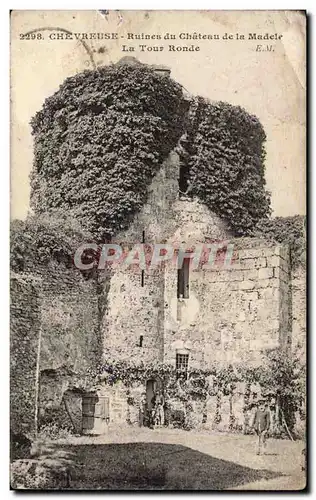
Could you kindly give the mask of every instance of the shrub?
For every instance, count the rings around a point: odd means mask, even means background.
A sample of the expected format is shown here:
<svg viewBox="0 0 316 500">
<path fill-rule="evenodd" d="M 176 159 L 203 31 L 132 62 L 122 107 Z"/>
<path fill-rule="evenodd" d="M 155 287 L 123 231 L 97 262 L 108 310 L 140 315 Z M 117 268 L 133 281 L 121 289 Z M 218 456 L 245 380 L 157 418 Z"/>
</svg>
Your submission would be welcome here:
<svg viewBox="0 0 316 500">
<path fill-rule="evenodd" d="M 305 393 L 306 387 L 306 367 L 300 363 L 300 361 L 295 352 L 290 355 L 276 349 L 267 352 L 267 364 L 260 377 L 260 382 L 263 389 L 273 393 L 276 397 L 281 409 L 280 420 L 277 424 L 282 424 L 284 418 L 290 431 L 293 431 L 295 423 L 295 412 L 300 409 L 302 401 L 302 397 Z"/>
</svg>

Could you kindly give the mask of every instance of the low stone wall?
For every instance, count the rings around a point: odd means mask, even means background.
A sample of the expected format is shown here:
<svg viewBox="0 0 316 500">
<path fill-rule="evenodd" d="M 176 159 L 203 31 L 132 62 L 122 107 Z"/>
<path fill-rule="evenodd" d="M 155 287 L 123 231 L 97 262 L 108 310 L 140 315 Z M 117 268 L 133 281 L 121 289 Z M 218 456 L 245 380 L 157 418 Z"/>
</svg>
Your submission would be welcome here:
<svg viewBox="0 0 316 500">
<path fill-rule="evenodd" d="M 11 275 L 11 318 L 10 331 L 10 423 L 11 433 L 32 436 L 35 432 L 36 385 L 36 369 L 37 355 L 41 325 L 40 324 L 40 298 L 32 276 L 16 275 Z"/>
<path fill-rule="evenodd" d="M 292 349 L 299 349 L 302 362 L 306 363 L 306 291 L 306 270 L 304 266 L 300 266 L 292 271 L 292 280 L 291 284 L 292 302 Z"/>
</svg>

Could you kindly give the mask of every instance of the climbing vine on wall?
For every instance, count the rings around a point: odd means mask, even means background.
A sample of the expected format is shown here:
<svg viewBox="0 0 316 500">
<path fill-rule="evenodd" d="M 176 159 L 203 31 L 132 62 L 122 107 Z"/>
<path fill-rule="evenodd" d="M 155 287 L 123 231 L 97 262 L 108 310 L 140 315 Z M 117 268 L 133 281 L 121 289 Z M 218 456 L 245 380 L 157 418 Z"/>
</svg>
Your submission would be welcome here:
<svg viewBox="0 0 316 500">
<path fill-rule="evenodd" d="M 237 388 L 237 384 L 244 384 L 245 412 L 251 408 L 250 394 L 252 386 L 261 387 L 262 394 L 271 399 L 277 400 L 282 410 L 286 416 L 289 427 L 293 429 L 294 423 L 293 414 L 300 406 L 306 374 L 304 368 L 298 363 L 298 359 L 295 353 L 291 356 L 287 356 L 277 350 L 271 350 L 266 353 L 265 363 L 259 366 L 251 366 L 241 363 L 226 366 L 214 365 L 206 370 L 200 369 L 191 369 L 186 376 L 180 376 L 172 365 L 160 363 L 133 363 L 125 361 L 119 361 L 109 360 L 90 373 L 86 380 L 86 387 L 90 388 L 99 384 L 106 384 L 112 386 L 121 381 L 128 389 L 135 385 L 145 385 L 147 380 L 160 378 L 167 401 L 173 398 L 180 400 L 189 410 L 193 401 L 207 402 L 209 396 L 215 396 L 217 400 L 217 407 L 213 423 L 218 424 L 221 420 L 221 404 L 223 396 L 229 396 L 232 407 L 232 398 Z M 234 427 L 234 415 L 231 407 L 230 426 Z"/>
<path fill-rule="evenodd" d="M 19 220 L 14 220 L 11 225 L 10 244 L 10 262 L 11 270 L 15 272 L 30 272 L 34 274 L 40 274 L 43 270 L 47 271 L 47 267 L 56 265 L 65 268 L 74 268 L 73 263 L 74 252 L 83 241 L 87 241 L 90 235 L 86 233 L 82 233 L 79 227 L 71 227 L 68 221 L 59 218 L 30 216 L 25 221 Z"/>
<path fill-rule="evenodd" d="M 291 265 L 296 268 L 299 264 L 304 265 L 306 262 L 306 217 L 299 215 L 289 217 L 276 217 L 271 219 L 259 221 L 253 232 L 253 235 L 259 237 L 263 237 L 281 244 L 285 244 L 289 245 L 291 256 Z"/>
<path fill-rule="evenodd" d="M 35 431 L 35 402 L 36 380 L 36 356 L 40 324 L 40 317 L 38 295 L 31 279 L 24 280 L 12 278 L 10 285 L 11 298 L 10 345 L 10 421 L 11 431 L 17 434 L 33 434 Z"/>
<path fill-rule="evenodd" d="M 240 107 L 221 102 L 210 102 L 203 98 L 184 99 L 181 86 L 169 78 L 158 74 L 149 66 L 135 62 L 131 64 L 119 64 L 84 72 L 66 79 L 57 92 L 46 100 L 42 108 L 31 121 L 34 138 L 34 166 L 32 174 L 32 205 L 37 213 L 60 209 L 72 213 L 99 241 L 126 228 L 134 215 L 145 203 L 150 182 L 171 150 L 178 146 L 182 165 L 187 166 L 188 194 L 196 196 L 213 211 L 225 219 L 236 236 L 247 235 L 261 218 L 266 218 L 270 212 L 270 197 L 265 189 L 264 168 L 265 152 L 264 148 L 265 134 L 260 121 Z"/>
<path fill-rule="evenodd" d="M 236 236 L 248 235 L 260 219 L 270 216 L 270 196 L 265 188 L 264 167 L 265 153 L 264 144 L 266 137 L 263 127 L 257 118 L 247 113 L 243 108 L 222 102 L 210 102 L 200 96 L 192 101 L 189 124 L 187 132 L 181 141 L 180 150 L 180 155 L 189 172 L 187 195 L 196 196 L 218 215 L 226 220 L 230 228 Z"/>
<path fill-rule="evenodd" d="M 38 213 L 59 209 L 73 214 L 100 241 L 126 227 L 133 216 L 146 202 L 148 186 L 164 160 L 175 146 L 183 132 L 186 112 L 188 105 L 182 94 L 181 86 L 169 78 L 158 75 L 150 66 L 139 64 L 113 65 L 81 73 L 66 79 L 57 92 L 46 100 L 41 111 L 36 114 L 31 123 L 34 136 L 34 165 L 31 182 L 32 191 L 31 200 L 34 210 Z"/>
</svg>

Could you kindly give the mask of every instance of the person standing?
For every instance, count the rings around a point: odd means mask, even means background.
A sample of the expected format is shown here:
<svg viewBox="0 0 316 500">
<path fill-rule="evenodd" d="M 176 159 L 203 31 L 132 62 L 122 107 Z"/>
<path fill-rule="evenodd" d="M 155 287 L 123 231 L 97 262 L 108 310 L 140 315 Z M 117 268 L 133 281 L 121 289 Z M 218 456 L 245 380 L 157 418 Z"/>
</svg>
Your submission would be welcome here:
<svg viewBox="0 0 316 500">
<path fill-rule="evenodd" d="M 150 416 L 150 428 L 153 428 L 154 430 L 155 425 L 156 407 L 156 398 L 157 396 L 155 391 L 151 400 Z"/>
<path fill-rule="evenodd" d="M 164 409 L 165 401 L 163 395 L 161 391 L 160 390 L 157 394 L 156 401 L 156 409 L 158 420 L 158 422 L 160 426 L 164 425 Z"/>
<path fill-rule="evenodd" d="M 263 447 L 263 453 L 265 452 L 267 439 L 271 421 L 268 405 L 263 399 L 258 402 L 258 407 L 255 413 L 252 425 L 252 427 L 258 435 L 258 446 L 257 455 L 260 455 Z"/>
<path fill-rule="evenodd" d="M 146 394 L 142 395 L 140 400 L 139 415 L 139 426 L 142 427 L 145 425 L 146 419 L 147 407 Z"/>
</svg>

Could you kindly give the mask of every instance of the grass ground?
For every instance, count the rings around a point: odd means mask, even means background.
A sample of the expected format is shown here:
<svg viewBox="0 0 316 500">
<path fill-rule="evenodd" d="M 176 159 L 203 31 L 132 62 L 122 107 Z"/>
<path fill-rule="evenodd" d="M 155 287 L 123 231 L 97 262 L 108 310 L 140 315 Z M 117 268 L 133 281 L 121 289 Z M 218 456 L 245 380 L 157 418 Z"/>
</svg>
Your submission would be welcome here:
<svg viewBox="0 0 316 500">
<path fill-rule="evenodd" d="M 272 439 L 268 441 L 267 455 L 256 456 L 255 436 L 212 434 L 166 429 L 151 430 L 146 428 L 130 428 L 109 428 L 108 435 L 93 437 L 84 436 L 44 444 L 39 460 L 66 464 L 69 471 L 69 489 L 98 490 L 102 489 L 123 490 L 208 490 L 241 489 L 272 490 L 276 489 L 289 490 L 305 488 L 305 480 L 301 468 L 301 451 L 304 443 Z"/>
</svg>

